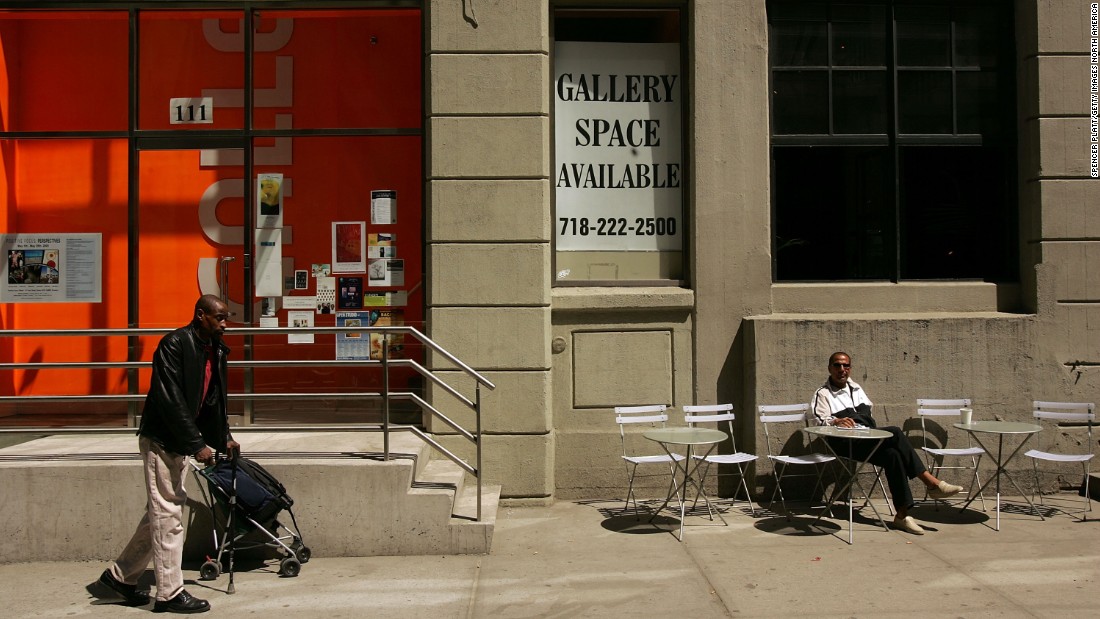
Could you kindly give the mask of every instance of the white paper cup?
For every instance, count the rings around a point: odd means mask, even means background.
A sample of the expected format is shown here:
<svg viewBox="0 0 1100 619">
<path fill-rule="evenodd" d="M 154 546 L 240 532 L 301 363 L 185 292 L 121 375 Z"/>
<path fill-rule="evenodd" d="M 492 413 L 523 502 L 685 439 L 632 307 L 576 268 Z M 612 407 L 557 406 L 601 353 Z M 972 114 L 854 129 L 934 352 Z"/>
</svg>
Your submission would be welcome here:
<svg viewBox="0 0 1100 619">
<path fill-rule="evenodd" d="M 972 422 L 972 418 L 973 410 L 969 408 L 961 408 L 960 411 L 960 422 L 965 425 L 970 425 Z"/>
</svg>

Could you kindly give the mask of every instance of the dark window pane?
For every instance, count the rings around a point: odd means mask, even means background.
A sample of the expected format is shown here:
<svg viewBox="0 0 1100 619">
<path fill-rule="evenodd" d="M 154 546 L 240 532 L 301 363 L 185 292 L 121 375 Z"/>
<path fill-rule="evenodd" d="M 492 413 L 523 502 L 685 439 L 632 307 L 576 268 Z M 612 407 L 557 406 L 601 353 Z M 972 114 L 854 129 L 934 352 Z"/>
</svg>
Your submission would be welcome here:
<svg viewBox="0 0 1100 619">
<path fill-rule="evenodd" d="M 902 254 L 901 277 L 905 279 L 983 278 L 994 281 L 1003 281 L 1014 276 L 1015 219 L 1012 206 L 1006 199 L 1008 180 L 1003 154 L 997 150 L 985 147 L 905 147 L 900 150 L 899 191 L 901 198 L 901 248 Z"/>
<path fill-rule="evenodd" d="M 774 152 L 775 208 L 775 235 L 774 253 L 777 281 L 869 279 L 893 279 L 894 265 L 891 176 L 893 170 L 888 148 L 840 147 L 775 147 Z"/>
<path fill-rule="evenodd" d="M 774 3 L 768 2 L 767 10 L 769 19 L 776 22 L 783 21 L 797 21 L 801 20 L 826 21 L 828 14 L 827 10 L 828 5 L 821 2 L 806 2 L 788 3 L 784 2 Z"/>
<path fill-rule="evenodd" d="M 998 77 L 995 72 L 960 72 L 956 73 L 958 118 L 958 133 L 981 134 L 985 136 L 997 136 L 1000 132 L 1001 119 L 1005 116 L 1001 111 L 1002 107 L 998 99 L 997 84 Z"/>
<path fill-rule="evenodd" d="M 834 117 L 834 132 L 838 134 L 884 134 L 888 132 L 887 111 L 887 96 L 888 86 L 886 71 L 835 71 L 833 75 Z"/>
<path fill-rule="evenodd" d="M 951 66 L 951 27 L 949 22 L 900 22 L 896 23 L 897 33 L 897 66 L 929 66 L 944 67 Z"/>
<path fill-rule="evenodd" d="M 886 66 L 886 33 L 883 6 L 864 6 L 840 5 L 833 8 L 832 39 L 833 66 Z"/>
<path fill-rule="evenodd" d="M 824 66 L 828 64 L 827 34 L 825 22 L 783 21 L 773 23 L 770 35 L 770 52 L 773 66 Z"/>
<path fill-rule="evenodd" d="M 952 75 L 950 71 L 898 71 L 898 129 L 901 134 L 953 134 L 952 109 Z"/>
<path fill-rule="evenodd" d="M 956 10 L 955 36 L 956 41 L 955 65 L 959 67 L 979 67 L 990 68 L 996 66 L 999 48 L 998 37 L 1002 28 L 997 18 L 997 12 L 989 8 L 970 8 Z"/>
<path fill-rule="evenodd" d="M 828 116 L 828 73 L 824 71 L 776 71 L 773 75 L 773 113 L 775 132 L 779 134 L 827 134 L 829 129 Z"/>
</svg>

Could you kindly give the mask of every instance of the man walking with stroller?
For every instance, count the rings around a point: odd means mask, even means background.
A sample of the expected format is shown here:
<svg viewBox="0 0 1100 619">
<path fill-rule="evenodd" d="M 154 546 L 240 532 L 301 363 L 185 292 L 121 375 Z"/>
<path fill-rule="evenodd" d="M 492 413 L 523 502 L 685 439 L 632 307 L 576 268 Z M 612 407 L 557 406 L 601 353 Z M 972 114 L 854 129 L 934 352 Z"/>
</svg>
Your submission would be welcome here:
<svg viewBox="0 0 1100 619">
<path fill-rule="evenodd" d="M 221 341 L 228 315 L 228 307 L 216 296 L 204 295 L 196 302 L 192 321 L 162 338 L 153 356 L 151 384 L 143 409 L 138 434 L 148 500 L 146 510 L 131 539 L 118 558 L 100 577 L 98 584 L 109 589 L 127 604 L 136 606 L 148 603 L 149 596 L 136 590 L 136 582 L 152 559 L 156 581 L 155 612 L 200 613 L 210 609 L 209 602 L 193 597 L 183 588 L 182 559 L 184 535 L 182 513 L 186 498 L 184 483 L 188 456 L 206 464 L 214 464 L 216 452 L 229 453 L 240 448 L 230 435 L 226 404 L 227 355 L 230 349 Z"/>
</svg>

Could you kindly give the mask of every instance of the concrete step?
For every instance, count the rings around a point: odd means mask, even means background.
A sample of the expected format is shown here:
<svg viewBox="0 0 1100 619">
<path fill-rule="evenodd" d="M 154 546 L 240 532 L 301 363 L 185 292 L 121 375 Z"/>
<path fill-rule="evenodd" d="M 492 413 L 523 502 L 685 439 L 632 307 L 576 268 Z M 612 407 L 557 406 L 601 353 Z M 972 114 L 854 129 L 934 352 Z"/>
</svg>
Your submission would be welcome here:
<svg viewBox="0 0 1100 619">
<path fill-rule="evenodd" d="M 317 557 L 396 555 L 475 554 L 490 552 L 500 487 L 484 488 L 482 520 L 476 521 L 476 483 L 467 483 L 465 472 L 451 461 L 430 459 L 430 447 L 411 434 L 391 434 L 389 461 L 383 458 L 379 433 L 268 433 L 252 430 L 234 432 L 246 455 L 264 466 L 284 485 L 295 502 L 292 511 L 305 543 Z M 0 562 L 86 559 L 112 560 L 129 538 L 144 509 L 141 466 L 136 456 L 136 437 L 125 435 L 85 437 L 65 436 L 47 437 L 0 450 L 0 487 L 5 488 L 5 500 L 0 503 L 0 519 L 11 542 L 0 548 Z M 189 497 L 184 519 L 189 532 L 184 556 L 202 559 L 209 551 L 212 525 L 199 487 L 194 478 L 188 480 Z M 286 513 L 278 520 L 292 524 Z"/>
</svg>

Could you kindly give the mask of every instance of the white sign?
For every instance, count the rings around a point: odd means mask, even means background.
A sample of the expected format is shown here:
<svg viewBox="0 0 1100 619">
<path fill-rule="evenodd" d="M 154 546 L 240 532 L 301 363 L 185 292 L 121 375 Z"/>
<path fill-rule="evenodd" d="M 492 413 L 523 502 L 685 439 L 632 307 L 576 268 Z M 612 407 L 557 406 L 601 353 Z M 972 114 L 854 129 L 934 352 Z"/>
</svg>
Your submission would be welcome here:
<svg viewBox="0 0 1100 619">
<path fill-rule="evenodd" d="M 683 185 L 681 135 L 681 71 L 678 44 L 645 44 L 557 42 L 555 52 L 556 199 L 556 248 L 561 251 L 678 251 L 682 249 Z"/>
<path fill-rule="evenodd" d="M 198 97 L 196 98 L 170 98 L 170 124 L 213 124 L 213 97 Z"/>
<path fill-rule="evenodd" d="M 4 260 L 3 277 L 0 281 L 0 303 L 81 303 L 102 303 L 102 235 L 98 233 L 70 234 L 39 233 L 35 234 L 7 234 L 0 236 L 0 252 Z"/>
<path fill-rule="evenodd" d="M 371 223 L 375 225 L 388 225 L 396 223 L 396 218 L 397 192 L 392 190 L 373 190 L 371 193 Z"/>
<path fill-rule="evenodd" d="M 283 296 L 282 261 L 282 229 L 256 229 L 255 234 L 255 252 L 256 256 L 255 293 L 257 297 L 279 297 Z"/>
</svg>

